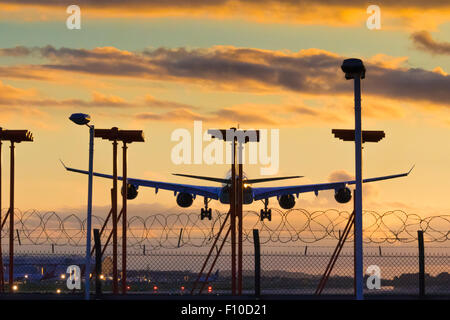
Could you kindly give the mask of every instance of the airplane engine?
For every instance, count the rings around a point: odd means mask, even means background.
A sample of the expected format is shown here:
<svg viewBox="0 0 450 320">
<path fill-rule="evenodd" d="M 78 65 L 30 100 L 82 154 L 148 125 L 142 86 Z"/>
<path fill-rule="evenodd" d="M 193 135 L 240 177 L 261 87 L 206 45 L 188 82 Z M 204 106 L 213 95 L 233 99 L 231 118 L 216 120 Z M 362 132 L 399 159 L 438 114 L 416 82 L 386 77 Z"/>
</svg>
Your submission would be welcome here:
<svg viewBox="0 0 450 320">
<path fill-rule="evenodd" d="M 351 191 L 347 186 L 336 191 L 334 196 L 336 201 L 339 203 L 346 203 L 350 201 L 352 197 L 352 195 Z"/>
<path fill-rule="evenodd" d="M 295 200 L 294 196 L 289 194 L 290 195 L 284 195 L 280 196 L 278 200 L 280 207 L 282 207 L 284 209 L 292 209 L 295 205 Z"/>
<path fill-rule="evenodd" d="M 179 193 L 177 196 L 176 200 L 178 205 L 181 207 L 186 208 L 191 206 L 193 202 L 193 198 L 191 194 L 187 193 Z"/>
<path fill-rule="evenodd" d="M 127 184 L 127 198 L 128 200 L 132 200 L 136 198 L 138 194 L 138 190 L 137 192 L 138 187 L 134 185 L 130 184 Z M 122 197 L 124 193 L 123 186 L 121 191 Z"/>
</svg>

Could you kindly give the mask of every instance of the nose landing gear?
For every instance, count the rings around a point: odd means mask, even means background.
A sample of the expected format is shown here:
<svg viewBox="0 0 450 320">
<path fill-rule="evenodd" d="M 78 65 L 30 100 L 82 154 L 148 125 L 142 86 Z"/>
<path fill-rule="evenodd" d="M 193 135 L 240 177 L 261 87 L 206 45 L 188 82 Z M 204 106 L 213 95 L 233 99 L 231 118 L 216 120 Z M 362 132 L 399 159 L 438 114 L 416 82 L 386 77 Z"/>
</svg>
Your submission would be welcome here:
<svg viewBox="0 0 450 320">
<path fill-rule="evenodd" d="M 208 218 L 210 221 L 212 218 L 212 212 L 211 208 L 208 208 L 208 206 L 209 200 L 205 196 L 204 201 L 205 208 L 202 208 L 201 211 L 201 220 L 205 219 L 203 218 Z"/>
<path fill-rule="evenodd" d="M 261 209 L 260 216 L 260 220 L 263 221 L 265 220 L 263 219 L 268 219 L 268 221 L 271 221 L 271 209 L 268 209 L 268 205 L 269 201 L 266 197 L 266 199 L 264 199 L 264 209 Z"/>
</svg>

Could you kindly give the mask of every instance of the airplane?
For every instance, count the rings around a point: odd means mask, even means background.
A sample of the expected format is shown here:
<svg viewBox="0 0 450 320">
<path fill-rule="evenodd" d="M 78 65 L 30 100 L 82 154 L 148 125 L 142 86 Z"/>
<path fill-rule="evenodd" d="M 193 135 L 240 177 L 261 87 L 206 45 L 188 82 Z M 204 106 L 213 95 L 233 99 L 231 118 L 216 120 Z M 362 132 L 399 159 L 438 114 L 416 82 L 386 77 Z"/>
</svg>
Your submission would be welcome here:
<svg viewBox="0 0 450 320">
<path fill-rule="evenodd" d="M 204 282 L 211 283 L 217 281 L 219 278 L 219 269 L 217 269 L 215 273 L 209 276 L 207 280 L 206 277 L 206 275 L 202 275 L 199 279 L 200 284 L 201 283 Z"/>
<path fill-rule="evenodd" d="M 78 258 L 68 258 L 63 256 L 41 257 L 30 255 L 32 256 L 23 256 L 15 257 L 14 262 L 15 269 L 14 267 L 13 281 L 26 282 L 38 282 L 48 280 L 64 280 L 67 276 L 66 272 L 69 265 L 79 265 L 81 268 L 84 264 L 84 259 Z M 9 262 L 4 263 L 4 281 L 9 282 L 9 274 L 8 270 L 9 266 Z"/>
<path fill-rule="evenodd" d="M 355 184 L 355 180 L 313 184 L 272 187 L 253 187 L 252 184 L 288 179 L 299 178 L 303 176 L 292 176 L 267 178 L 249 179 L 243 173 L 243 204 L 251 204 L 253 201 L 260 200 L 264 201 L 264 209 L 261 209 L 260 218 L 262 222 L 265 218 L 271 221 L 271 210 L 268 208 L 269 198 L 276 197 L 281 208 L 286 209 L 292 209 L 295 205 L 295 194 L 298 199 L 300 193 L 313 192 L 318 196 L 319 191 L 328 190 L 335 190 L 334 196 L 336 201 L 343 204 L 349 202 L 352 197 L 352 193 L 348 186 Z M 201 221 L 205 218 L 211 219 L 211 208 L 208 208 L 208 204 L 211 199 L 218 200 L 224 204 L 230 204 L 231 178 L 229 175 L 225 178 L 221 178 L 183 174 L 172 174 L 177 176 L 221 183 L 220 187 L 193 185 L 147 180 L 131 178 L 127 178 L 127 199 L 131 200 L 136 198 L 138 194 L 138 190 L 139 186 L 154 188 L 156 194 L 159 189 L 173 191 L 178 205 L 183 208 L 191 207 L 196 196 L 204 196 L 204 208 L 201 209 Z M 408 176 L 415 166 L 413 166 L 408 172 L 392 175 L 363 179 L 363 183 L 366 183 Z M 85 174 L 88 174 L 88 171 L 68 167 L 61 161 L 62 164 L 67 171 Z M 97 177 L 112 179 L 114 176 L 95 172 L 92 174 Z M 118 180 L 122 180 L 122 176 L 117 176 Z M 121 190 L 123 196 L 124 190 Z"/>
</svg>

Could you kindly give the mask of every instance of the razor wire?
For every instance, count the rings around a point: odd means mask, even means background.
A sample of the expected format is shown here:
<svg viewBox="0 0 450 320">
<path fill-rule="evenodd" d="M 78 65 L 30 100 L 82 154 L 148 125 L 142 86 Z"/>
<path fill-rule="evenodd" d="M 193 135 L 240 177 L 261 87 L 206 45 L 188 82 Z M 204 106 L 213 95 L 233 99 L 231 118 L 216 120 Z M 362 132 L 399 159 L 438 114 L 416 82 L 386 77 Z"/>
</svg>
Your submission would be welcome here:
<svg viewBox="0 0 450 320">
<path fill-rule="evenodd" d="M 243 241 L 252 243 L 252 229 L 259 229 L 261 244 L 274 243 L 284 244 L 289 242 L 314 243 L 327 239 L 338 240 L 348 220 L 350 212 L 331 209 L 320 211 L 309 211 L 297 208 L 285 211 L 272 207 L 272 219 L 261 221 L 258 211 L 248 210 L 243 212 Z M 201 220 L 199 213 L 162 213 L 128 217 L 127 240 L 129 246 L 139 247 L 145 245 L 150 249 L 162 248 L 167 249 L 182 247 L 204 247 L 210 245 L 218 233 L 227 213 L 215 210 L 212 220 Z M 417 230 L 423 230 L 426 242 L 444 242 L 450 240 L 450 215 L 439 215 L 422 218 L 416 214 L 409 214 L 399 209 L 382 213 L 371 211 L 363 211 L 364 243 L 380 244 L 407 243 L 417 241 Z M 53 211 L 43 212 L 36 210 L 22 211 L 15 209 L 15 240 L 22 244 L 42 245 L 47 244 L 62 246 L 83 246 L 86 238 L 86 221 L 77 213 L 61 215 Z M 105 221 L 104 217 L 92 215 L 92 227 L 101 229 Z M 5 244 L 8 237 L 9 225 L 5 224 L 1 233 L 2 243 Z M 111 231 L 112 222 L 109 221 L 102 235 L 103 244 Z M 222 240 L 229 226 L 229 220 L 220 237 Z M 121 222 L 117 228 L 119 238 L 121 233 Z M 353 236 L 351 231 L 347 240 L 351 241 Z"/>
</svg>

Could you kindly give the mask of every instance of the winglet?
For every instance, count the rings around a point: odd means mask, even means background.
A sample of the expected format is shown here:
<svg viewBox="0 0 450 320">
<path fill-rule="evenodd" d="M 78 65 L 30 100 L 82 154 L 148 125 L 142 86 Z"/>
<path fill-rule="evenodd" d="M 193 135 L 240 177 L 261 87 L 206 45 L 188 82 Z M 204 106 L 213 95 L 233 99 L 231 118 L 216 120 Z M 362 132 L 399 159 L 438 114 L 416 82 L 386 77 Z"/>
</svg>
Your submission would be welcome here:
<svg viewBox="0 0 450 320">
<path fill-rule="evenodd" d="M 59 160 L 65 169 L 67 170 L 67 168 L 64 163 L 60 158 Z"/>
<path fill-rule="evenodd" d="M 415 163 L 408 172 L 407 175 L 409 175 L 414 168 L 415 167 Z"/>
</svg>

